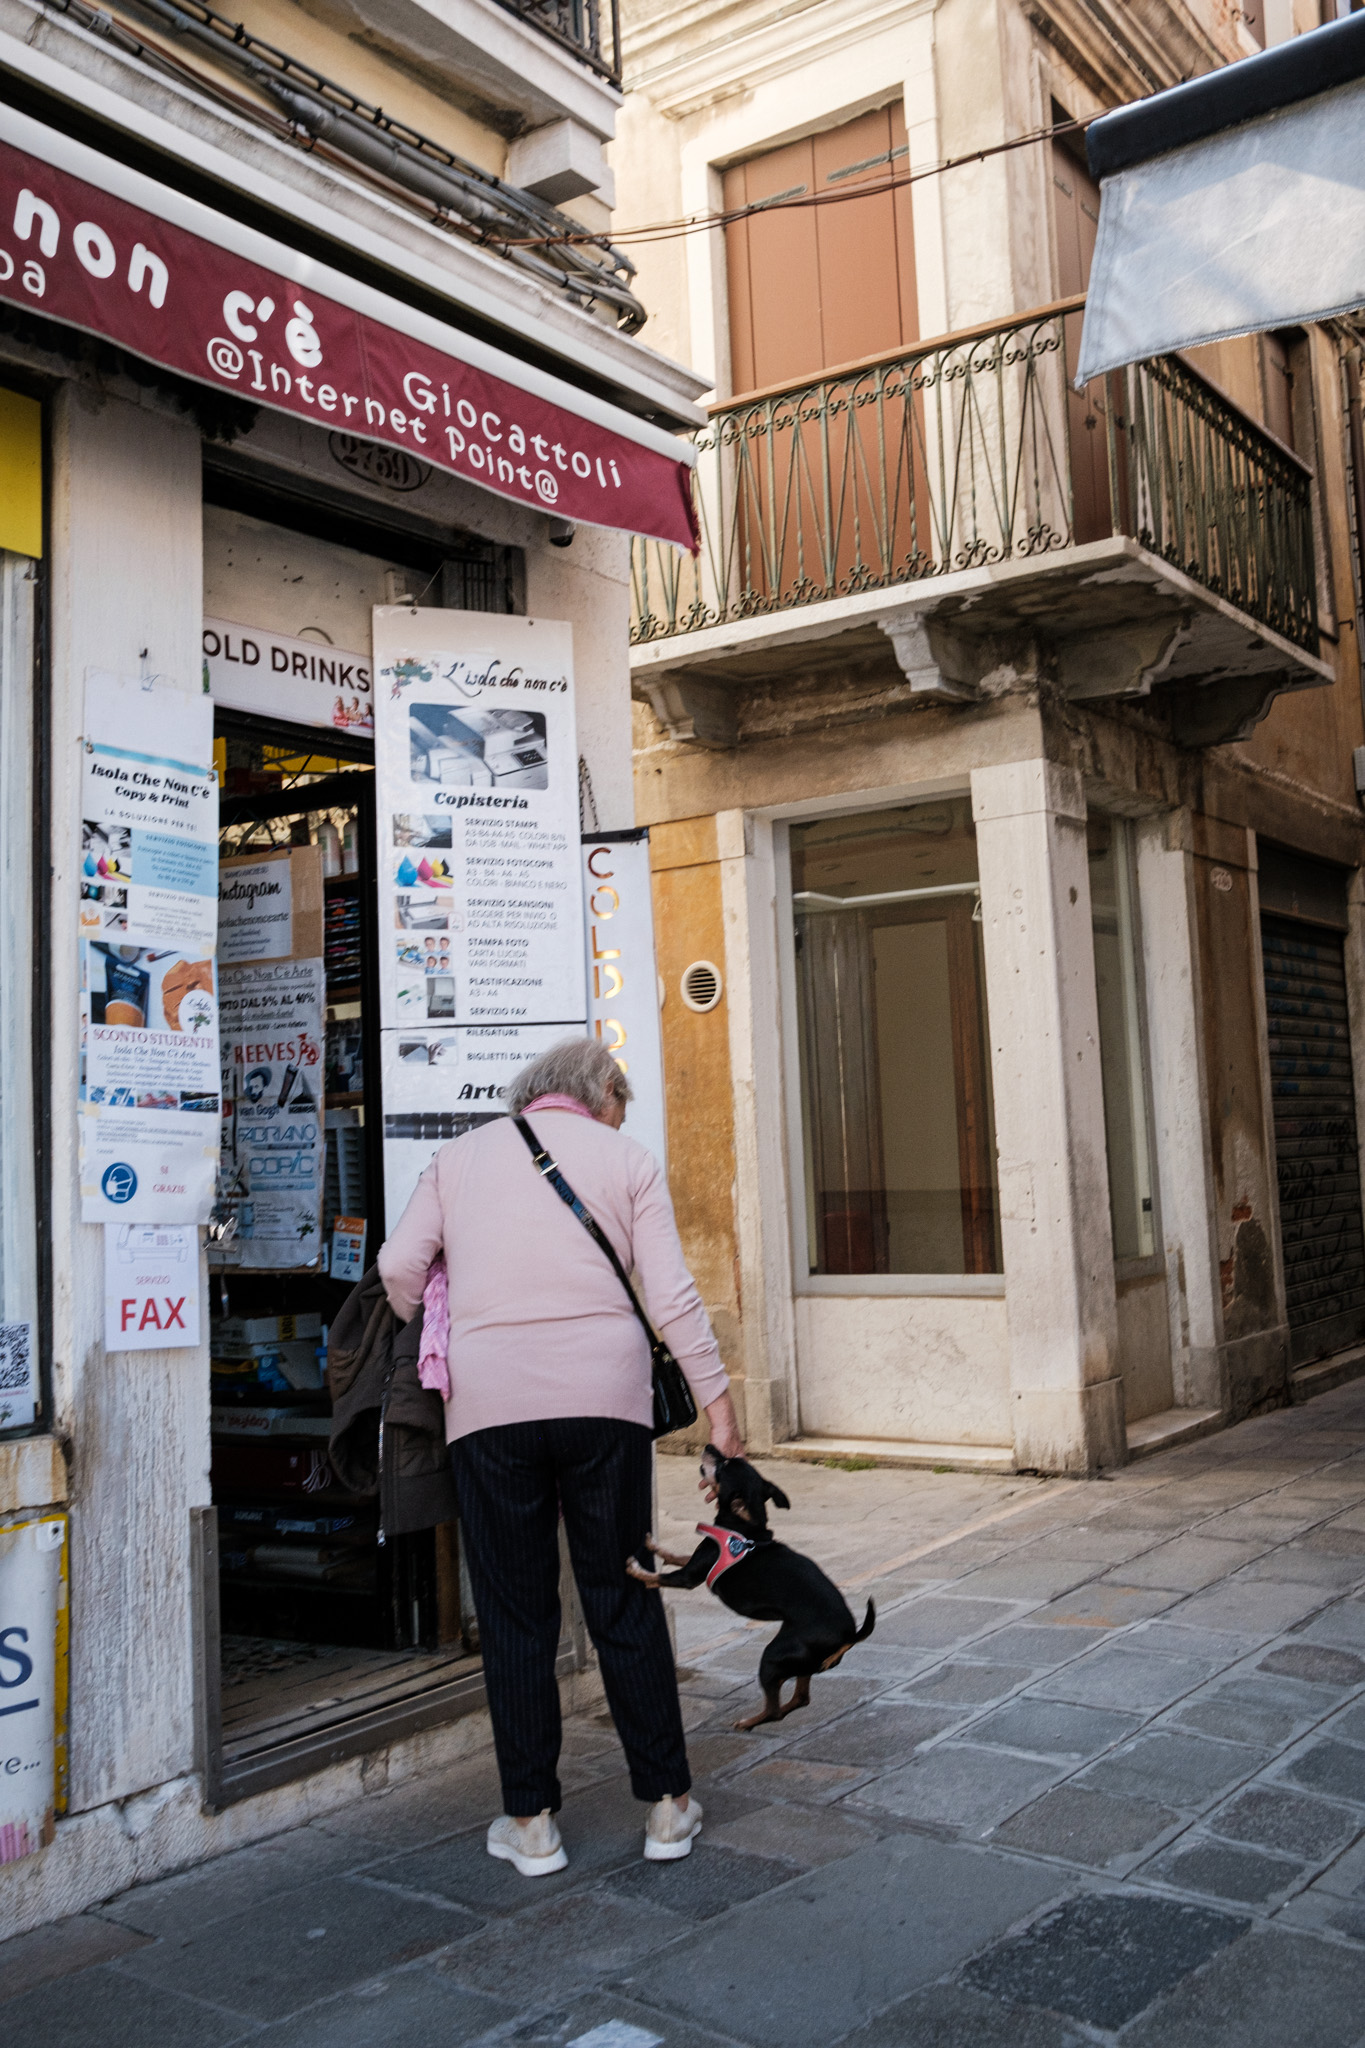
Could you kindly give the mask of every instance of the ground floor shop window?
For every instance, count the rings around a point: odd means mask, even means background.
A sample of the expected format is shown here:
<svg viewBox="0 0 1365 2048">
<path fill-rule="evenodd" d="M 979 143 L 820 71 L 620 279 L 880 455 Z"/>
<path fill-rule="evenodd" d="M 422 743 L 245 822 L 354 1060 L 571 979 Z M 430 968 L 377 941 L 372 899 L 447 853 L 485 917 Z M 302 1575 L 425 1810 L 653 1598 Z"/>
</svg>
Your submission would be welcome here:
<svg viewBox="0 0 1365 2048">
<path fill-rule="evenodd" d="M 1089 867 L 1100 1048 L 1114 1257 L 1119 1260 L 1150 1258 L 1156 1249 L 1148 1096 L 1142 1016 L 1132 827 L 1126 819 L 1091 811 L 1088 822 Z"/>
<path fill-rule="evenodd" d="M 790 837 L 797 968 L 808 1258 L 812 1274 L 983 1274 L 1002 1270 L 975 836 L 968 797 L 794 824 Z"/>
<path fill-rule="evenodd" d="M 0 550 L 0 869 L 5 881 L 0 893 L 0 1435 L 46 1425 L 39 1368 L 38 1190 L 35 1155 L 34 1022 L 35 912 L 33 885 L 36 560 Z"/>
</svg>

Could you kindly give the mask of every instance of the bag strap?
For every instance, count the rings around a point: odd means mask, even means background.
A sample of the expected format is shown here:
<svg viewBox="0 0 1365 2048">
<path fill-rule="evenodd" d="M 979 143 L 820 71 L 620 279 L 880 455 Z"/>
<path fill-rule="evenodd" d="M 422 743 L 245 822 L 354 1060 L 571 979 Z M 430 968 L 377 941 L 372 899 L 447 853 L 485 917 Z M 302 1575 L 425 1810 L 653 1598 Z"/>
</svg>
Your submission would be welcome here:
<svg viewBox="0 0 1365 2048">
<path fill-rule="evenodd" d="M 536 1137 L 523 1115 L 515 1115 L 512 1120 L 531 1152 L 538 1171 L 559 1197 L 571 1210 L 607 1258 L 626 1293 L 653 1349 L 661 1342 L 644 1310 L 612 1244 L 566 1180 L 554 1159 Z"/>
</svg>

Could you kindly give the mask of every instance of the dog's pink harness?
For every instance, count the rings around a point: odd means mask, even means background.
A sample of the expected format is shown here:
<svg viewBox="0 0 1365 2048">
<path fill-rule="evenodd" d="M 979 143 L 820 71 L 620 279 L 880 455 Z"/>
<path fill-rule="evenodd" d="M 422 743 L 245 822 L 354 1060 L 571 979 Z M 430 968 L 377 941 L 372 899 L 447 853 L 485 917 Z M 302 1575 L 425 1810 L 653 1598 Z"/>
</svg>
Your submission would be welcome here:
<svg viewBox="0 0 1365 2048">
<path fill-rule="evenodd" d="M 754 1540 L 714 1525 L 697 1524 L 696 1532 L 715 1541 L 720 1548 L 720 1556 L 707 1575 L 706 1583 L 707 1589 L 714 1590 L 717 1582 L 722 1575 L 755 1548 Z"/>
</svg>

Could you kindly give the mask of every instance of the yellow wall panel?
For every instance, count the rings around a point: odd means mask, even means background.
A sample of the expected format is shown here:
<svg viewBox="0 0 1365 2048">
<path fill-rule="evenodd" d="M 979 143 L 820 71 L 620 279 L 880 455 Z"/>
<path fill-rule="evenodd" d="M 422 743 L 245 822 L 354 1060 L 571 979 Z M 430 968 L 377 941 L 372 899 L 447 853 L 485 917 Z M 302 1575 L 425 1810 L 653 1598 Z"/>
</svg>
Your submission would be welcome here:
<svg viewBox="0 0 1365 2048">
<path fill-rule="evenodd" d="M 39 402 L 0 388 L 0 549 L 32 557 L 42 555 L 42 416 Z"/>
</svg>

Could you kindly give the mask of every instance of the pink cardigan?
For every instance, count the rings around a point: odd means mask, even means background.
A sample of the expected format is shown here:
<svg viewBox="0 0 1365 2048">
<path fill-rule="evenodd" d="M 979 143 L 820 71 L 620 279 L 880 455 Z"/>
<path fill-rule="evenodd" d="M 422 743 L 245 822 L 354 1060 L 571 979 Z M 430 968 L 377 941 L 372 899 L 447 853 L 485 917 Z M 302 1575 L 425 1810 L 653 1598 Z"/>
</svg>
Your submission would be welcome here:
<svg viewBox="0 0 1365 2048">
<path fill-rule="evenodd" d="M 432 1259 L 443 1250 L 448 1271 L 450 1395 L 446 1405 L 448 1440 L 497 1424 L 569 1416 L 606 1416 L 650 1425 L 652 1409 L 648 1344 L 612 1268 L 570 1210 L 537 1174 L 529 1150 L 509 1119 L 498 1119 L 443 1147 L 425 1173 L 378 1258 L 389 1302 L 406 1321 L 421 1303 Z M 704 1308 L 684 1262 L 666 1184 L 654 1156 L 633 1139 L 590 1118 L 542 1109 L 527 1118 L 629 1270 L 637 1270 L 646 1309 L 677 1357 L 702 1408 L 729 1385 Z"/>
</svg>

